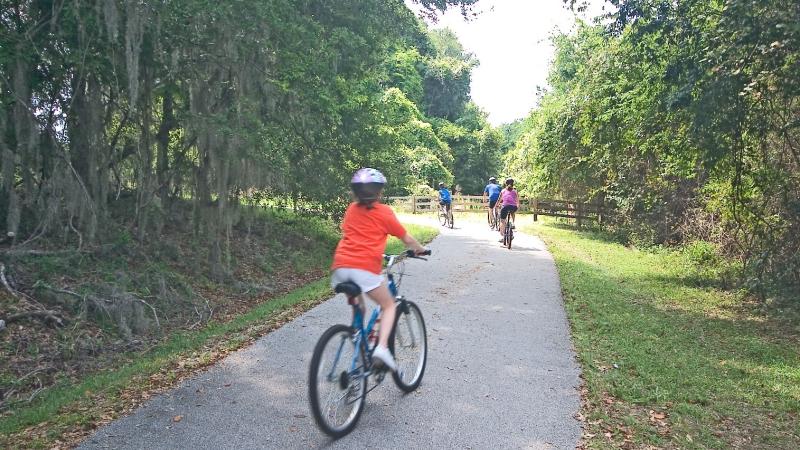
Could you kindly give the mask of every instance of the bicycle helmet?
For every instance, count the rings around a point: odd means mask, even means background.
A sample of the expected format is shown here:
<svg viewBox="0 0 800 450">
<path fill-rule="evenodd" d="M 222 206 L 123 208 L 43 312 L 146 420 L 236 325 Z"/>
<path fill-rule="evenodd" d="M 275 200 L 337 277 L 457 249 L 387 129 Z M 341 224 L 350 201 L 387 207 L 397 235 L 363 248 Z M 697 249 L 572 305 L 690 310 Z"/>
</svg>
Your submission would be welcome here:
<svg viewBox="0 0 800 450">
<path fill-rule="evenodd" d="M 359 204 L 366 206 L 367 208 L 371 208 L 373 203 L 379 199 L 380 193 L 386 183 L 386 177 L 379 171 L 372 168 L 363 168 L 356 171 L 351 180 L 351 188 Z"/>
<path fill-rule="evenodd" d="M 439 182 L 438 184 L 439 188 L 442 188 L 446 185 L 442 182 Z"/>
<path fill-rule="evenodd" d="M 362 168 L 355 172 L 351 180 L 351 184 L 378 184 L 382 185 L 386 184 L 386 179 L 384 175 L 379 171 L 375 169 L 371 168 Z"/>
<path fill-rule="evenodd" d="M 497 181 L 496 177 L 492 176 L 493 177 L 490 177 L 488 181 L 491 183 L 496 183 Z"/>
<path fill-rule="evenodd" d="M 506 177 L 505 184 L 506 186 L 510 186 L 511 184 L 513 187 L 514 182 L 513 178 L 509 178 L 511 177 L 507 178 Z"/>
</svg>

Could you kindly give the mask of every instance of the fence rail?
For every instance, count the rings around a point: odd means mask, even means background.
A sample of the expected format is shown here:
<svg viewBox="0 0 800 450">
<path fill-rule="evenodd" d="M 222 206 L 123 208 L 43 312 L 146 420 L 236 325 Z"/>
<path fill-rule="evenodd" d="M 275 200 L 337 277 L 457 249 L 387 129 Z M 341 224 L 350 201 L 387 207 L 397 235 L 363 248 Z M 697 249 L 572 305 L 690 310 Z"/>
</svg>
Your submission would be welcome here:
<svg viewBox="0 0 800 450">
<path fill-rule="evenodd" d="M 601 224 L 608 213 L 609 209 L 605 204 L 583 202 L 575 200 L 541 199 L 537 198 L 521 197 L 519 211 L 533 213 L 534 222 L 538 220 L 538 216 L 547 216 L 567 218 L 576 220 L 576 224 L 580 227 L 584 220 L 593 220 Z M 388 197 L 384 200 L 397 209 L 415 213 L 432 212 L 438 209 L 438 198 L 434 196 L 401 196 L 399 197 Z M 452 206 L 454 211 L 482 211 L 486 209 L 482 196 L 462 195 L 453 195 Z"/>
</svg>

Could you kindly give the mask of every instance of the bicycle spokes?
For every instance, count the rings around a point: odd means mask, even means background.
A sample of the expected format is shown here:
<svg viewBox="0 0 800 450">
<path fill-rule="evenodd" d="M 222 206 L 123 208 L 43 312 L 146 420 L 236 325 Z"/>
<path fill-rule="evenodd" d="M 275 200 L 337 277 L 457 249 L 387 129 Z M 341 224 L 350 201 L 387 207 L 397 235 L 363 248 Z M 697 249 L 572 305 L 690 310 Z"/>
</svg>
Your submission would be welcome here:
<svg viewBox="0 0 800 450">
<path fill-rule="evenodd" d="M 311 364 L 309 391 L 311 405 L 316 421 L 325 432 L 332 436 L 340 436 L 350 432 L 361 412 L 366 391 L 366 370 L 364 353 L 359 345 L 360 340 L 354 337 L 351 328 L 343 325 L 337 325 L 329 329 L 320 339 L 313 354 Z"/>
<path fill-rule="evenodd" d="M 407 392 L 414 390 L 420 383 L 425 368 L 427 353 L 427 346 L 424 321 L 418 307 L 412 302 L 405 302 L 407 310 L 398 314 L 393 338 L 391 345 L 399 370 L 393 376 L 398 387 Z"/>
</svg>

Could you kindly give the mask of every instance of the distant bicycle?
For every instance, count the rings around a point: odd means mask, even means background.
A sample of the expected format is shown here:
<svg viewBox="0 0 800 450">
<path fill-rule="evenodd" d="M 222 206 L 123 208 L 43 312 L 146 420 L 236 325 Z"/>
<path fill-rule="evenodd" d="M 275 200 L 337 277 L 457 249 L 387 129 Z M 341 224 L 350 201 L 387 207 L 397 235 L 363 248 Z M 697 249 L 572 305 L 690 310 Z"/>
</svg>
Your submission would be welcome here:
<svg viewBox="0 0 800 450">
<path fill-rule="evenodd" d="M 489 208 L 487 211 L 487 220 L 491 231 L 492 230 L 499 230 L 500 222 L 499 218 L 499 214 L 496 208 Z"/>
<path fill-rule="evenodd" d="M 448 209 L 445 205 L 440 204 L 439 207 L 438 217 L 441 225 L 448 227 L 452 229 L 454 225 L 453 219 L 452 206 Z"/>
<path fill-rule="evenodd" d="M 377 341 L 376 325 L 379 320 L 380 307 L 376 306 L 365 323 L 366 309 L 363 296 L 357 284 L 345 281 L 334 288 L 336 293 L 345 293 L 353 311 L 352 325 L 334 325 L 323 334 L 316 344 L 311 361 L 309 379 L 309 395 L 312 413 L 318 426 L 327 434 L 334 438 L 340 438 L 354 429 L 363 410 L 366 395 L 383 381 L 388 371 L 384 367 L 374 368 L 372 354 Z M 398 259 L 402 255 L 384 255 L 389 288 L 397 301 L 397 312 L 393 330 L 389 339 L 389 347 L 398 366 L 398 372 L 391 372 L 395 383 L 403 392 L 413 392 L 420 384 L 425 371 L 427 356 L 427 341 L 424 319 L 418 306 L 398 294 L 404 271 L 404 263 Z M 403 255 L 407 258 L 423 259 L 410 250 Z M 368 386 L 369 376 L 373 377 L 373 386 Z M 429 249 L 424 255 L 431 255 Z"/>
<path fill-rule="evenodd" d="M 512 214 L 508 214 L 506 221 L 505 228 L 503 234 L 503 245 L 507 247 L 510 250 L 512 246 L 512 242 L 514 237 L 514 227 L 513 223 Z"/>
</svg>

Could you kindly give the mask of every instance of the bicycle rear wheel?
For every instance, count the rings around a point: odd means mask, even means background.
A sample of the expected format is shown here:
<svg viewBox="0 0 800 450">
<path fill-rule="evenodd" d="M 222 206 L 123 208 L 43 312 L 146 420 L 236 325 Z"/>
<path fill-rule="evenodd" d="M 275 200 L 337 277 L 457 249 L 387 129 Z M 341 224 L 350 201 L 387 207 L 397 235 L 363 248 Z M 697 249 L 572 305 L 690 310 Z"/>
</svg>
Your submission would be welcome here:
<svg viewBox="0 0 800 450">
<path fill-rule="evenodd" d="M 445 211 L 441 209 L 440 208 L 438 216 L 441 226 L 446 226 L 447 224 L 447 215 Z"/>
<path fill-rule="evenodd" d="M 420 384 L 425 370 L 427 358 L 427 339 L 424 319 L 419 308 L 415 303 L 408 301 L 402 301 L 398 306 L 394 327 L 389 342 L 390 349 L 393 353 L 399 370 L 392 373 L 396 385 L 405 392 L 413 392 Z"/>
<path fill-rule="evenodd" d="M 451 228 L 451 230 L 454 226 L 454 216 L 452 210 L 453 209 L 451 209 L 448 214 L 449 216 L 449 228 Z"/>
<path fill-rule="evenodd" d="M 363 348 L 357 348 L 353 340 L 353 329 L 345 325 L 335 325 L 327 330 L 316 344 L 311 361 L 309 377 L 309 397 L 311 409 L 316 422 L 322 431 L 334 438 L 339 438 L 349 433 L 356 425 L 362 412 L 366 395 L 367 379 L 364 375 L 366 366 Z"/>
<path fill-rule="evenodd" d="M 506 247 L 510 250 L 512 245 L 513 237 L 513 229 L 510 221 L 507 221 L 504 236 L 504 243 Z"/>
</svg>

